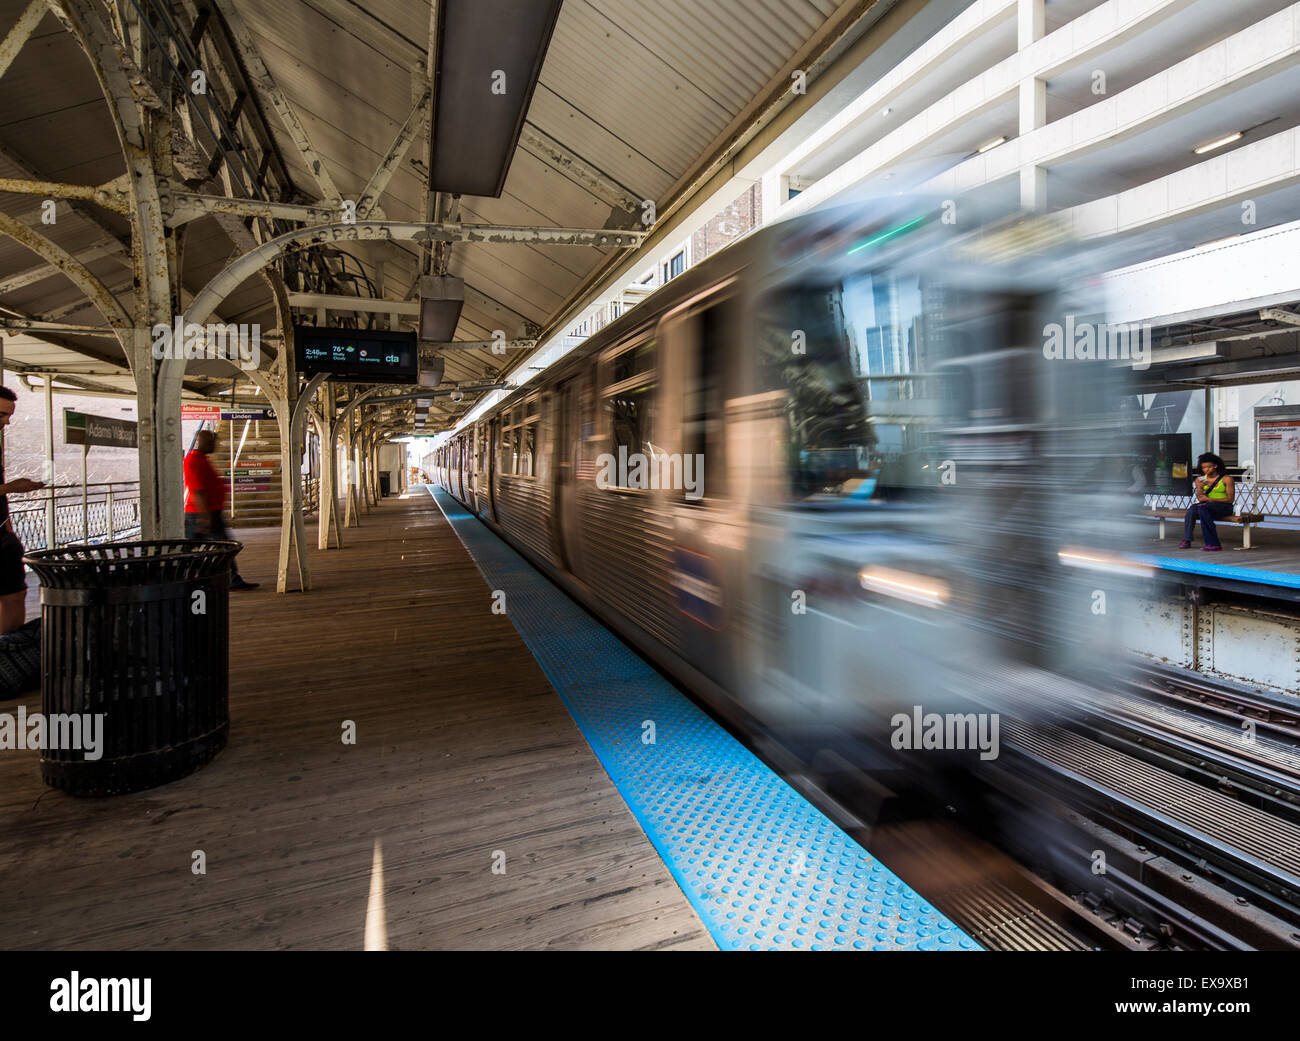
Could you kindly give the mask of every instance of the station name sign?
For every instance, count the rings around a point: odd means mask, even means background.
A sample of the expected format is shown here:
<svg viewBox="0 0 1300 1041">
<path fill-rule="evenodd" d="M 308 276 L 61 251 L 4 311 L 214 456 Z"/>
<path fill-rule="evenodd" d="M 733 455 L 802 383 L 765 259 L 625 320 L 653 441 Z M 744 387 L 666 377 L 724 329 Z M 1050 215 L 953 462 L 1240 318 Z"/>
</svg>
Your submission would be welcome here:
<svg viewBox="0 0 1300 1041">
<path fill-rule="evenodd" d="M 137 448 L 137 423 L 133 421 L 92 415 L 64 409 L 64 442 L 69 445 L 99 446 L 125 448 Z"/>
<path fill-rule="evenodd" d="M 181 418 L 185 421 L 202 420 L 200 421 L 265 420 L 274 418 L 274 410 L 266 406 L 250 406 L 231 409 L 215 405 L 183 404 Z"/>
</svg>

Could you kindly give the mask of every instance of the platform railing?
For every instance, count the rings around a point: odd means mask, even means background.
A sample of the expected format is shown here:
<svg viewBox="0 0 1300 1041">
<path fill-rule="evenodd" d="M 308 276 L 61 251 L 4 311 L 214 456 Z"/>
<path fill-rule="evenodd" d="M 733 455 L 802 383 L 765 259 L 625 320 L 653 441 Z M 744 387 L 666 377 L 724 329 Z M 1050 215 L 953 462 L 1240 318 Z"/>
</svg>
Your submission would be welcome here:
<svg viewBox="0 0 1300 1041">
<path fill-rule="evenodd" d="M 1266 519 L 1288 518 L 1300 520 L 1300 486 L 1275 484 L 1256 481 L 1252 469 L 1246 468 L 1240 475 L 1232 474 L 1236 483 L 1236 510 L 1264 515 Z M 1186 509 L 1193 503 L 1193 497 L 1169 494 L 1146 494 L 1143 499 L 1147 509 Z"/>
<path fill-rule="evenodd" d="M 74 544 L 108 542 L 137 537 L 141 530 L 139 481 L 88 483 L 84 495 L 81 484 L 55 485 L 29 493 L 13 494 L 8 497 L 13 528 L 27 550 L 50 549 Z M 47 538 L 52 528 L 54 544 Z"/>
</svg>

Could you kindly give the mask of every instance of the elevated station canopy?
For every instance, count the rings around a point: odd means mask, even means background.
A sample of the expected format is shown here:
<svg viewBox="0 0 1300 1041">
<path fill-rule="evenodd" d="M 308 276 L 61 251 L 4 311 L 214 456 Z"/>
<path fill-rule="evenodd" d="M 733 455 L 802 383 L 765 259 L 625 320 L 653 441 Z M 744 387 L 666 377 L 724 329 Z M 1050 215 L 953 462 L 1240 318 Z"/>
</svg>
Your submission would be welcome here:
<svg viewBox="0 0 1300 1041">
<path fill-rule="evenodd" d="M 340 222 L 438 223 L 520 229 L 513 235 L 455 233 L 437 242 L 381 233 L 363 240 L 339 234 L 276 260 L 296 318 L 347 325 L 416 328 L 421 274 L 464 279 L 464 301 L 453 336 L 467 346 L 445 352 L 445 382 L 493 385 L 523 361 L 523 350 L 491 351 L 493 337 L 527 348 L 558 327 L 609 264 L 705 182 L 759 126 L 792 99 L 792 73 L 811 71 L 866 30 L 879 14 L 872 3 L 810 0 L 773 6 L 754 0 L 714 2 L 485 3 L 469 0 L 296 0 L 272 5 L 241 0 L 134 0 L 108 8 L 82 0 L 5 0 L 0 6 L 5 113 L 0 142 L 0 203 L 0 305 L 6 326 L 5 367 L 17 372 L 56 375 L 61 386 L 131 391 L 131 360 L 110 327 L 142 311 L 134 248 L 143 233 L 114 111 L 137 110 L 151 130 L 163 232 L 178 313 L 235 257 L 286 231 Z M 268 281 L 256 270 L 223 297 L 210 320 L 260 327 L 262 368 L 278 357 L 283 331 Z M 223 361 L 193 360 L 184 369 L 187 396 L 212 395 L 238 373 Z M 131 59 L 119 74 L 131 97 L 107 98 L 99 76 L 119 53 Z M 34 230 L 54 247 L 35 252 L 22 229 Z M 564 236 L 561 229 L 610 230 L 611 236 Z M 110 300 L 87 294 L 83 269 Z M 441 417 L 448 420 L 473 405 L 473 394 Z"/>
</svg>

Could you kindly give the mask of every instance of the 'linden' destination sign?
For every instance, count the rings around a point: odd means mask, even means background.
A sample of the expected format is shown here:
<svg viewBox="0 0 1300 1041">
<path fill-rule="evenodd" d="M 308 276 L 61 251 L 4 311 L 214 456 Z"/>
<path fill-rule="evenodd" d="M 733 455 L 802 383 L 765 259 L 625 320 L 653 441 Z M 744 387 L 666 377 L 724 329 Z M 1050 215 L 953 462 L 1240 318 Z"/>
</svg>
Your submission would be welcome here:
<svg viewBox="0 0 1300 1041">
<path fill-rule="evenodd" d="M 137 423 L 133 421 L 91 415 L 64 409 L 64 434 L 65 444 L 72 445 L 99 446 L 131 448 L 137 447 Z"/>
</svg>

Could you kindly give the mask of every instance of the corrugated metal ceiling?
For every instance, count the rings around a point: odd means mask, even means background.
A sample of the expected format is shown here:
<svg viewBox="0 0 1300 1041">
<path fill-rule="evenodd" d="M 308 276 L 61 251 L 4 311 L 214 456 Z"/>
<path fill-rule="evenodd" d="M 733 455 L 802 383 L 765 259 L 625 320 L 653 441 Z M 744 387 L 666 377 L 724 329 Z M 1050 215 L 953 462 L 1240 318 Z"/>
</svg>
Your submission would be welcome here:
<svg viewBox="0 0 1300 1041">
<path fill-rule="evenodd" d="M 565 0 L 528 115 L 528 122 L 637 197 L 663 202 L 725 139 L 741 116 L 828 23 L 846 19 L 857 0 Z M 357 197 L 412 108 L 413 92 L 423 81 L 429 4 L 410 0 L 236 0 L 266 66 L 289 100 L 342 192 Z M 49 16 L 0 82 L 0 144 L 27 158 L 40 175 L 82 183 L 102 183 L 125 171 L 97 84 L 75 43 Z M 458 338 L 487 338 L 511 314 L 541 327 L 605 260 L 596 248 L 456 244 L 450 269 L 470 286 Z M 521 146 L 500 199 L 465 198 L 460 217 L 468 222 L 599 228 L 610 217 L 610 206 L 546 160 Z M 184 248 L 184 283 L 193 292 L 232 255 L 232 244 L 210 219 L 191 224 Z M 404 299 L 418 270 L 417 250 L 409 244 L 346 244 L 373 278 L 378 261 L 385 264 L 385 296 Z M 421 220 L 424 195 L 416 160 L 424 153 L 421 134 L 379 202 L 390 219 Z M 57 275 L 0 298 L 6 304 L 38 316 L 70 305 L 77 295 L 65 279 Z M 103 226 L 70 215 L 51 236 L 74 252 L 105 238 L 104 226 L 125 232 L 122 222 L 91 206 Z M 248 282 L 221 310 L 228 319 L 272 321 L 268 295 L 259 281 Z M 269 122 L 296 186 L 312 197 L 319 191 L 281 123 L 270 113 Z M 448 379 L 477 379 L 502 363 L 487 352 L 457 352 L 448 361 Z M 37 263 L 30 252 L 0 240 L 0 278 Z M 120 262 L 104 257 L 90 267 L 112 284 L 128 273 Z M 16 21 L 27 0 L 0 0 L 0 34 Z M 31 212 L 34 199 L 4 195 L 0 205 L 8 213 Z M 9 358 L 21 360 L 23 338 L 9 339 Z M 92 312 L 80 311 L 63 320 L 89 322 Z M 3 174 L 20 175 L 0 158 Z"/>
</svg>

